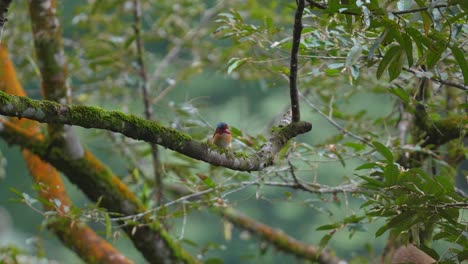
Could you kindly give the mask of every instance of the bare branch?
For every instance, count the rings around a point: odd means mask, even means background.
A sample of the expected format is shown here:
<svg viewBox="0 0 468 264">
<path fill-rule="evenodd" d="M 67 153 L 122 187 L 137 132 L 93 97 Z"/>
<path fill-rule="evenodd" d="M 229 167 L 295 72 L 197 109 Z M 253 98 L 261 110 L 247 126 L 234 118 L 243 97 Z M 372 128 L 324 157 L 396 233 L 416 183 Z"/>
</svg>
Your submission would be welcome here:
<svg viewBox="0 0 468 264">
<path fill-rule="evenodd" d="M 303 28 L 302 21 L 302 16 L 305 6 L 304 0 L 297 0 L 297 7 L 295 15 L 294 27 L 293 32 L 293 40 L 291 54 L 290 68 L 289 81 L 291 102 L 292 116 L 292 122 L 300 122 L 300 112 L 298 94 L 297 82 L 298 62 L 298 56 L 301 37 L 301 33 Z"/>
<path fill-rule="evenodd" d="M 341 193 L 363 193 L 367 191 L 359 187 L 359 182 L 353 183 L 334 186 L 328 186 L 319 184 L 315 184 L 290 182 L 266 181 L 258 182 L 260 181 L 244 181 L 236 183 L 232 183 L 210 188 L 196 192 L 186 189 L 181 189 L 180 186 L 171 186 L 173 189 L 177 188 L 176 193 L 183 193 L 183 196 L 159 206 L 134 215 L 128 215 L 120 217 L 115 217 L 110 220 L 114 221 L 137 220 L 145 216 L 150 214 L 177 204 L 186 203 L 190 201 L 198 199 L 201 197 L 214 192 L 218 193 L 228 189 L 228 192 L 219 195 L 223 198 L 233 193 L 246 188 L 247 187 L 257 187 L 261 185 L 265 186 L 287 188 L 298 189 L 312 193 L 319 194 L 331 194 L 335 195 Z M 214 202 L 218 199 L 218 196 L 210 200 Z M 99 219 L 103 221 L 106 219 Z"/>
<path fill-rule="evenodd" d="M 141 87 L 144 106 L 144 112 L 146 120 L 152 120 L 153 116 L 152 101 L 150 93 L 150 89 L 147 71 L 144 59 L 144 44 L 143 40 L 141 36 L 141 14 L 142 16 L 141 4 L 139 0 L 133 0 L 134 9 L 134 26 L 135 40 L 137 51 L 137 61 L 139 65 L 139 70 L 140 76 L 142 83 Z M 159 152 L 157 144 L 150 144 L 152 157 L 152 162 L 154 175 L 156 186 L 155 185 L 156 193 L 156 200 L 159 205 L 162 201 L 163 195 L 163 185 L 161 171 L 159 164 Z"/>
<path fill-rule="evenodd" d="M 397 15 L 407 14 L 411 13 L 415 13 L 419 12 L 426 11 L 430 8 L 428 7 L 423 7 L 419 8 L 413 9 L 399 11 L 395 11 L 391 12 L 392 14 Z M 441 8 L 446 7 L 449 5 L 445 4 L 441 4 L 430 7 L 432 8 Z"/>
<path fill-rule="evenodd" d="M 390 13 L 394 15 L 398 15 L 421 12 L 427 10 L 431 7 L 420 7 L 422 8 L 418 8 L 400 11 L 391 11 Z M 328 5 L 327 4 L 319 3 L 315 1 L 311 0 L 307 0 L 308 4 L 313 7 L 315 7 L 319 9 L 324 10 L 328 9 Z M 360 15 L 359 13 L 347 11 L 342 11 L 337 13 L 340 13 L 338 14 L 356 15 Z M 432 7 L 430 8 L 440 8 L 447 7 L 450 5 L 444 4 L 439 4 Z"/>
<path fill-rule="evenodd" d="M 434 77 L 429 78 L 433 81 L 444 85 L 453 87 L 464 91 L 468 91 L 468 86 L 462 84 L 449 81 Z M 424 71 L 420 71 L 406 67 L 403 67 L 403 70 L 416 75 L 420 75 Z"/>
</svg>

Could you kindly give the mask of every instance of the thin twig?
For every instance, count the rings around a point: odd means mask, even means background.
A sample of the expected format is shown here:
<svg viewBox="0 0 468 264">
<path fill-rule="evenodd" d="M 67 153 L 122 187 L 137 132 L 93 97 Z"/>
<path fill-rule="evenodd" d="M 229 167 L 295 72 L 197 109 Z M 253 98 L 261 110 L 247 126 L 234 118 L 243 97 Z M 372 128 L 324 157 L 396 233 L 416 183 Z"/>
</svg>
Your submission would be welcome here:
<svg viewBox="0 0 468 264">
<path fill-rule="evenodd" d="M 162 205 L 137 214 L 110 218 L 113 222 L 129 220 L 137 220 L 147 215 L 180 203 L 184 204 L 191 200 L 195 199 L 213 192 L 223 190 L 227 190 L 227 192 L 210 200 L 215 201 L 220 197 L 224 199 L 227 196 L 244 189 L 247 187 L 265 185 L 263 186 L 278 187 L 282 187 L 296 189 L 300 189 L 311 193 L 324 194 L 353 193 L 362 193 L 366 191 L 359 187 L 359 183 L 352 183 L 336 186 L 330 186 L 297 182 L 288 182 L 266 181 L 259 182 L 258 180 L 253 181 L 245 181 L 228 184 L 211 188 L 186 195 L 166 203 Z M 104 218 L 99 220 L 105 220 Z"/>
<path fill-rule="evenodd" d="M 429 7 L 423 7 L 419 8 L 411 9 L 407 10 L 397 11 L 390 12 L 394 15 L 400 15 L 404 14 L 415 13 L 425 11 L 429 9 Z M 440 4 L 432 7 L 432 8 L 436 9 L 437 8 L 449 7 L 448 6 L 447 4 Z"/>
<path fill-rule="evenodd" d="M 428 10 L 430 7 L 420 7 L 422 8 L 418 8 L 400 11 L 391 11 L 390 13 L 394 15 L 398 15 L 421 12 Z M 328 9 L 328 5 L 326 4 L 316 2 L 312 0 L 307 0 L 308 4 L 313 7 L 315 7 L 319 9 L 324 10 Z M 341 14 L 354 15 L 361 15 L 360 13 L 352 12 L 344 10 L 345 11 L 339 11 L 337 12 Z M 448 5 L 446 4 L 441 4 L 431 7 L 432 8 L 439 8 L 448 7 Z"/>
<path fill-rule="evenodd" d="M 311 188 L 299 181 L 295 174 L 295 172 L 294 167 L 289 159 L 288 158 L 288 163 L 290 167 L 290 172 L 293 178 L 294 182 L 298 188 L 299 188 L 306 191 L 312 192 L 316 191 L 312 188 Z"/>
<path fill-rule="evenodd" d="M 300 112 L 298 95 L 297 82 L 298 60 L 298 55 L 302 29 L 303 29 L 302 20 L 302 15 L 304 10 L 305 4 L 305 0 L 297 0 L 297 7 L 295 15 L 295 19 L 293 33 L 293 40 L 291 54 L 290 68 L 289 81 L 291 102 L 292 116 L 292 121 L 296 122 L 300 121 Z"/>
<path fill-rule="evenodd" d="M 153 112 L 151 100 L 150 90 L 147 72 L 144 60 L 144 45 L 143 40 L 141 36 L 141 19 L 142 13 L 141 8 L 141 4 L 139 0 L 133 0 L 134 8 L 134 27 L 135 38 L 137 50 L 137 61 L 140 67 L 139 71 L 142 83 L 142 91 L 144 106 L 144 112 L 146 120 L 151 120 Z M 163 197 L 163 185 L 161 171 L 159 168 L 159 155 L 158 146 L 155 144 L 150 144 L 151 148 L 152 160 L 154 174 L 155 178 L 156 200 L 157 204 L 161 204 Z"/>
<path fill-rule="evenodd" d="M 437 82 L 437 83 L 453 87 L 457 88 L 464 91 L 468 91 L 468 86 L 462 84 L 444 80 L 437 78 L 433 77 L 429 78 L 433 81 Z M 417 75 L 421 73 L 423 73 L 423 71 L 417 71 L 417 70 L 406 67 L 403 67 L 403 71 L 404 70 L 410 73 Z"/>
</svg>

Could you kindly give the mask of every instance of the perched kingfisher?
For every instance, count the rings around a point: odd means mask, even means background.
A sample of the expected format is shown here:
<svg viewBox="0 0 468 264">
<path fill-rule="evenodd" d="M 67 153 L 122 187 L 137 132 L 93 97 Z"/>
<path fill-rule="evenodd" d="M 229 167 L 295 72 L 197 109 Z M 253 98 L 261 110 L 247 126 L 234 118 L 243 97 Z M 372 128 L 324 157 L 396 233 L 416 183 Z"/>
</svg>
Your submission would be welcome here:
<svg viewBox="0 0 468 264">
<path fill-rule="evenodd" d="M 229 148 L 231 145 L 232 137 L 227 124 L 223 122 L 217 124 L 216 130 L 210 142 L 211 143 L 221 148 Z"/>
</svg>

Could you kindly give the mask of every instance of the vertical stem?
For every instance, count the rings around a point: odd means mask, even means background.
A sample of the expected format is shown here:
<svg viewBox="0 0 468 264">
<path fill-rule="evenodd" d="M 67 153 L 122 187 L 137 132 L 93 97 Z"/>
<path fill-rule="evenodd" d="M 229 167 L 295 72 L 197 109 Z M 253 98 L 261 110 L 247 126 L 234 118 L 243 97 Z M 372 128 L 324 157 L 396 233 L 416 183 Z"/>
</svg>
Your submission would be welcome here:
<svg viewBox="0 0 468 264">
<path fill-rule="evenodd" d="M 298 58 L 299 47 L 300 43 L 302 28 L 303 28 L 302 21 L 302 16 L 305 5 L 305 0 L 297 0 L 297 7 L 295 15 L 294 27 L 293 32 L 293 40 L 291 53 L 290 70 L 289 81 L 290 79 L 290 95 L 291 99 L 292 119 L 293 122 L 297 122 L 300 121 L 300 114 L 298 94 L 297 85 Z"/>
<path fill-rule="evenodd" d="M 144 114 L 146 119 L 151 120 L 153 117 L 153 112 L 151 102 L 151 98 L 148 77 L 146 68 L 144 60 L 144 49 L 143 40 L 141 36 L 141 16 L 142 14 L 140 2 L 139 0 L 134 0 L 134 28 L 136 40 L 137 56 L 137 61 L 140 69 L 139 70 L 140 77 L 142 81 L 142 91 L 144 107 Z M 156 200 L 158 204 L 162 204 L 161 203 L 163 196 L 162 192 L 163 188 L 161 175 L 159 167 L 159 152 L 157 144 L 151 144 L 151 149 L 156 186 Z"/>
</svg>

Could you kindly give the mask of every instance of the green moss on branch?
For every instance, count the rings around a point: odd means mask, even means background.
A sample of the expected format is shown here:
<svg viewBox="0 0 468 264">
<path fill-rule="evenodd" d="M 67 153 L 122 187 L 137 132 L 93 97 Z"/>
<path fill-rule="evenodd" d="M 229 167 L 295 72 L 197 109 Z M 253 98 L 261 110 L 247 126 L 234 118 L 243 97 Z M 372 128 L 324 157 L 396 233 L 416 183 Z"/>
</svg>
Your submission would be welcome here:
<svg viewBox="0 0 468 264">
<path fill-rule="evenodd" d="M 296 122 L 280 128 L 275 131 L 260 151 L 250 156 L 235 153 L 229 150 L 223 151 L 211 148 L 206 144 L 192 140 L 190 136 L 173 129 L 165 127 L 156 122 L 145 120 L 132 115 L 127 115 L 117 111 L 108 111 L 98 107 L 88 106 L 68 106 L 49 101 L 38 101 L 23 97 L 13 96 L 0 91 L 0 114 L 10 116 L 23 117 L 45 123 L 76 125 L 86 128 L 98 128 L 120 133 L 128 137 L 160 145 L 193 158 L 219 166 L 242 171 L 257 171 L 273 164 L 274 157 L 288 140 L 300 134 L 308 132 L 312 129 L 312 124 L 305 122 Z"/>
</svg>

